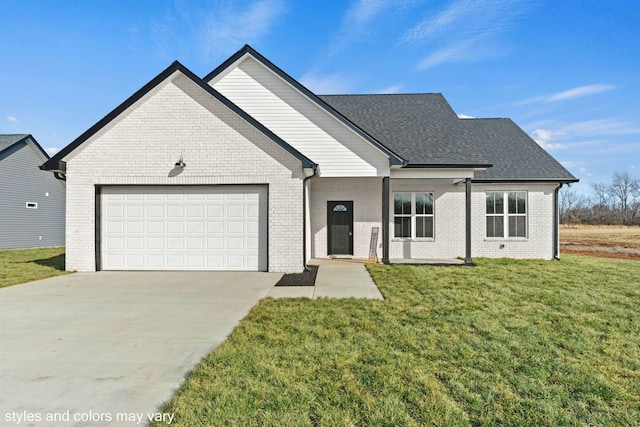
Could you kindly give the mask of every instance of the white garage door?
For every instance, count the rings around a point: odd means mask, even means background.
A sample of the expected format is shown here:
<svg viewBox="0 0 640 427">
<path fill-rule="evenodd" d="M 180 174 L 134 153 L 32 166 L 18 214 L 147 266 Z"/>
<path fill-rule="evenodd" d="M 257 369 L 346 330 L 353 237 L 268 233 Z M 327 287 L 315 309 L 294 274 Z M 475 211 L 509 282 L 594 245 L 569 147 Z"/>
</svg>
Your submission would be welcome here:
<svg viewBox="0 0 640 427">
<path fill-rule="evenodd" d="M 267 186 L 235 186 L 106 186 L 101 189 L 101 254 L 102 270 L 267 270 Z"/>
</svg>

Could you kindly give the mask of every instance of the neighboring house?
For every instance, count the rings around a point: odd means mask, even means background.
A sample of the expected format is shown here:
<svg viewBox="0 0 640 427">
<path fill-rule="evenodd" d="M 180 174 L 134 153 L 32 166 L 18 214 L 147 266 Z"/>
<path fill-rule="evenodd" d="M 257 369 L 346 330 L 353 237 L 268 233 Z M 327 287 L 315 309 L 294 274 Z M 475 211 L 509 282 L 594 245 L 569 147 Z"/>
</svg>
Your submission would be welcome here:
<svg viewBox="0 0 640 427">
<path fill-rule="evenodd" d="M 0 135 L 0 249 L 64 246 L 65 242 L 65 188 L 64 181 L 58 179 L 52 174 L 38 169 L 41 164 L 50 158 L 31 135 L 23 134 L 13 135 Z"/>
<path fill-rule="evenodd" d="M 177 61 L 43 165 L 43 169 L 65 174 L 69 191 L 67 202 L 67 268 L 81 271 L 106 270 L 254 270 L 298 273 L 311 257 L 349 256 L 368 258 L 373 228 L 379 228 L 378 244 L 372 249 L 383 262 L 405 259 L 441 259 L 481 257 L 558 258 L 557 191 L 563 183 L 578 181 L 509 119 L 459 119 L 441 94 L 357 95 L 316 96 L 249 46 L 244 47 L 202 80 Z"/>
</svg>

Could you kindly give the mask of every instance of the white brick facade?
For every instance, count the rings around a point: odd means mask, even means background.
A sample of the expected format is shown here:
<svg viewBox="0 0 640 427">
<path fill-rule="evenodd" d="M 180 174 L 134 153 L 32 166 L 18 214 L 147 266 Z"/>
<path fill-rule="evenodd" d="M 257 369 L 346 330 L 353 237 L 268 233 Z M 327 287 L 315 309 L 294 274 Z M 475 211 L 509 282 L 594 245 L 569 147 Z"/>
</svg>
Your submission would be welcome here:
<svg viewBox="0 0 640 427">
<path fill-rule="evenodd" d="M 327 201 L 353 201 L 354 226 L 353 233 L 353 249 L 355 258 L 367 258 L 369 254 L 369 246 L 371 237 L 372 227 L 381 227 L 382 207 L 382 178 L 315 178 L 311 180 L 310 203 L 311 256 L 317 258 L 327 258 Z M 378 256 L 381 260 L 382 234 L 378 241 Z"/>
<path fill-rule="evenodd" d="M 302 163 L 183 75 L 176 73 L 173 77 L 150 92 L 88 140 L 67 159 L 67 246 L 66 261 L 68 270 L 94 271 L 96 266 L 95 213 L 96 202 L 95 189 L 97 185 L 209 185 L 232 184 L 268 184 L 269 212 L 268 246 L 269 272 L 298 272 L 302 270 Z M 169 173 L 181 154 L 187 166 L 181 174 L 170 178 Z"/>
<path fill-rule="evenodd" d="M 389 231 L 390 235 L 389 250 L 389 259 L 424 259 L 465 258 L 465 182 L 454 184 L 453 179 L 391 179 L 389 199 Z M 554 184 L 472 184 L 472 257 L 500 257 L 553 259 L 553 204 Z M 372 227 L 381 227 L 382 180 L 375 178 L 316 178 L 311 181 L 310 200 L 310 235 L 311 257 L 327 258 L 327 201 L 354 201 L 354 258 L 367 258 Z M 527 239 L 491 239 L 486 237 L 486 214 L 485 191 L 527 191 Z M 393 210 L 394 192 L 430 192 L 434 194 L 434 238 L 412 239 L 394 237 Z M 378 258 L 382 259 L 382 233 L 378 243 Z"/>
<path fill-rule="evenodd" d="M 454 185 L 453 179 L 390 179 L 390 207 L 389 230 L 391 237 L 389 252 L 390 259 L 431 259 L 464 257 L 465 253 L 465 189 L 464 182 Z M 430 192 L 434 194 L 434 239 L 418 239 L 414 240 L 394 237 L 393 215 L 394 197 L 394 192 Z"/>
<path fill-rule="evenodd" d="M 301 272 L 304 258 L 324 258 L 328 256 L 327 202 L 353 201 L 353 257 L 368 258 L 373 227 L 381 227 L 377 248 L 378 259 L 382 258 L 383 240 L 389 241 L 389 259 L 428 259 L 465 257 L 466 248 L 465 189 L 464 178 L 472 178 L 473 168 L 389 168 L 387 156 L 298 93 L 291 99 L 303 99 L 303 108 L 295 111 L 296 120 L 290 120 L 271 108 L 271 95 L 259 99 L 264 105 L 256 110 L 265 114 L 264 120 L 272 124 L 279 136 L 285 140 L 289 137 L 299 143 L 300 152 L 285 149 L 235 112 L 179 68 L 64 157 L 67 178 L 66 257 L 68 270 L 94 271 L 100 251 L 96 236 L 101 227 L 96 222 L 100 187 L 111 185 L 268 185 L 268 270 L 274 272 Z M 479 184 L 472 185 L 472 257 L 553 258 L 554 184 Z M 486 237 L 485 191 L 524 191 L 527 195 L 526 213 L 527 237 L 518 239 L 491 239 Z M 434 238 L 411 239 L 394 236 L 394 196 L 395 192 L 434 193 Z M 320 175 L 307 182 L 307 204 L 303 206 L 303 147 L 311 160 L 318 162 Z M 389 175 L 389 198 L 388 237 L 382 234 L 382 178 Z M 170 173 L 181 155 L 187 165 L 178 175 Z M 275 87 L 289 99 L 294 88 L 279 82 Z M 306 248 L 303 244 L 304 210 L 306 210 Z M 235 84 L 228 91 L 243 89 L 243 85 Z M 245 90 L 242 94 L 249 97 L 254 92 Z M 322 134 L 318 140 L 310 137 L 316 134 Z M 295 124 L 305 119 L 305 126 Z"/>
<path fill-rule="evenodd" d="M 498 258 L 502 257 L 515 258 L 532 258 L 553 259 L 554 199 L 554 192 L 557 184 L 474 184 L 472 196 L 472 253 L 473 257 L 483 257 Z M 486 195 L 487 191 L 523 191 L 527 193 L 527 238 L 515 238 L 499 239 L 486 237 Z"/>
</svg>

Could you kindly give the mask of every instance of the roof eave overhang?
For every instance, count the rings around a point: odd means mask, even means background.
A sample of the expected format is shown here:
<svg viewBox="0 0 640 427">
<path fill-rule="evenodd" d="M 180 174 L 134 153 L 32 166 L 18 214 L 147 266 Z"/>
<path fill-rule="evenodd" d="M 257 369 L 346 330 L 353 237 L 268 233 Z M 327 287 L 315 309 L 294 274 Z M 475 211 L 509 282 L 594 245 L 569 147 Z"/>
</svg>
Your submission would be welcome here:
<svg viewBox="0 0 640 427">
<path fill-rule="evenodd" d="M 564 183 L 575 183 L 580 181 L 576 178 L 571 179 L 565 178 L 551 178 L 529 179 L 508 179 L 472 179 L 472 183 Z"/>
<path fill-rule="evenodd" d="M 475 163 L 471 164 L 467 163 L 458 163 L 460 164 L 452 163 L 410 163 L 403 166 L 405 168 L 418 168 L 431 169 L 435 168 L 450 169 L 465 169 L 484 170 L 492 167 L 494 165 L 487 163 L 484 164 L 480 163 Z"/>
</svg>

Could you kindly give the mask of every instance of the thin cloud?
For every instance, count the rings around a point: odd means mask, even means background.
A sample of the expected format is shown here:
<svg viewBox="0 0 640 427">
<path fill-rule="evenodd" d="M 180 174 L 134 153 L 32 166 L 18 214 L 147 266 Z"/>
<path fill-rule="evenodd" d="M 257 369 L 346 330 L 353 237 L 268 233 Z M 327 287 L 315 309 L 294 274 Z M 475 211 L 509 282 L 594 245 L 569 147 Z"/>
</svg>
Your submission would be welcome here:
<svg viewBox="0 0 640 427">
<path fill-rule="evenodd" d="M 558 132 L 550 130 L 542 129 L 536 129 L 530 134 L 533 138 L 540 146 L 546 150 L 551 150 L 564 149 L 568 147 L 566 145 L 554 142 L 556 139 L 564 137 L 566 134 L 563 132 Z"/>
<path fill-rule="evenodd" d="M 461 119 L 475 119 L 476 117 L 464 114 L 457 114 L 458 118 Z"/>
<path fill-rule="evenodd" d="M 345 14 L 345 24 L 354 24 L 360 26 L 368 24 L 373 19 L 384 11 L 388 7 L 393 3 L 388 0 L 359 0 L 353 4 L 353 6 L 348 9 Z"/>
<path fill-rule="evenodd" d="M 319 94 L 337 94 L 350 92 L 352 85 L 350 80 L 340 73 L 333 74 L 322 76 L 315 75 L 307 73 L 299 79 L 300 83 L 313 92 Z"/>
<path fill-rule="evenodd" d="M 450 45 L 433 53 L 425 58 L 417 65 L 417 69 L 422 71 L 442 64 L 448 62 L 454 62 L 467 61 L 472 58 L 478 58 L 478 51 L 474 51 L 473 45 L 474 44 L 468 41 Z"/>
<path fill-rule="evenodd" d="M 625 135 L 640 134 L 640 127 L 636 126 L 618 118 L 608 118 L 606 119 L 600 119 L 578 122 L 564 126 L 561 130 L 569 135 L 582 136 L 607 135 Z"/>
<path fill-rule="evenodd" d="M 518 103 L 520 105 L 524 105 L 538 102 L 543 103 L 554 103 L 597 94 L 609 91 L 615 89 L 615 85 L 597 83 L 589 85 L 581 86 L 555 93 L 536 97 L 525 100 Z"/>
<path fill-rule="evenodd" d="M 246 8 L 239 10 L 226 3 L 216 2 L 212 5 L 211 11 L 204 14 L 204 21 L 202 27 L 201 36 L 204 56 L 208 58 L 214 57 L 227 52 L 230 47 L 234 48 L 247 43 L 254 43 L 268 33 L 279 17 L 288 11 L 285 2 L 281 0 L 260 0 L 249 4 Z"/>
<path fill-rule="evenodd" d="M 640 128 L 635 125 L 618 118 L 610 118 L 606 119 L 602 119 L 583 121 L 573 123 L 555 124 L 550 124 L 544 128 L 535 128 L 530 134 L 533 139 L 542 147 L 547 150 L 552 150 L 573 149 L 585 146 L 591 146 L 590 151 L 599 150 L 602 152 L 624 152 L 629 151 L 629 147 L 637 147 L 638 143 L 625 144 L 617 143 L 614 147 L 609 145 L 608 141 L 611 137 L 640 134 Z"/>
<path fill-rule="evenodd" d="M 60 149 L 56 147 L 47 147 L 49 148 L 45 148 L 45 151 L 51 156 L 55 155 L 56 153 L 60 151 Z"/>
<path fill-rule="evenodd" d="M 381 17 L 385 11 L 392 7 L 398 7 L 397 3 L 391 0 L 358 0 L 351 5 L 344 13 L 342 20 L 342 24 L 331 39 L 326 51 L 325 60 L 341 53 L 354 43 L 364 41 L 376 33 L 372 29 L 372 22 L 377 18 Z"/>
<path fill-rule="evenodd" d="M 398 84 L 396 84 L 383 89 L 377 92 L 377 93 L 382 94 L 396 94 L 401 92 L 402 88 L 402 86 Z"/>
<path fill-rule="evenodd" d="M 18 121 L 18 119 L 16 117 L 12 116 L 8 116 L 7 119 L 7 121 L 14 123 Z"/>
<path fill-rule="evenodd" d="M 504 54 L 507 50 L 505 41 L 499 41 L 499 36 L 514 27 L 516 19 L 530 9 L 531 1 L 527 0 L 516 1 L 502 0 L 456 0 L 435 14 L 431 11 L 428 16 L 406 31 L 400 39 L 400 43 L 411 44 L 426 44 L 439 46 L 416 65 L 419 71 L 449 62 L 476 61 L 496 57 Z"/>
</svg>

